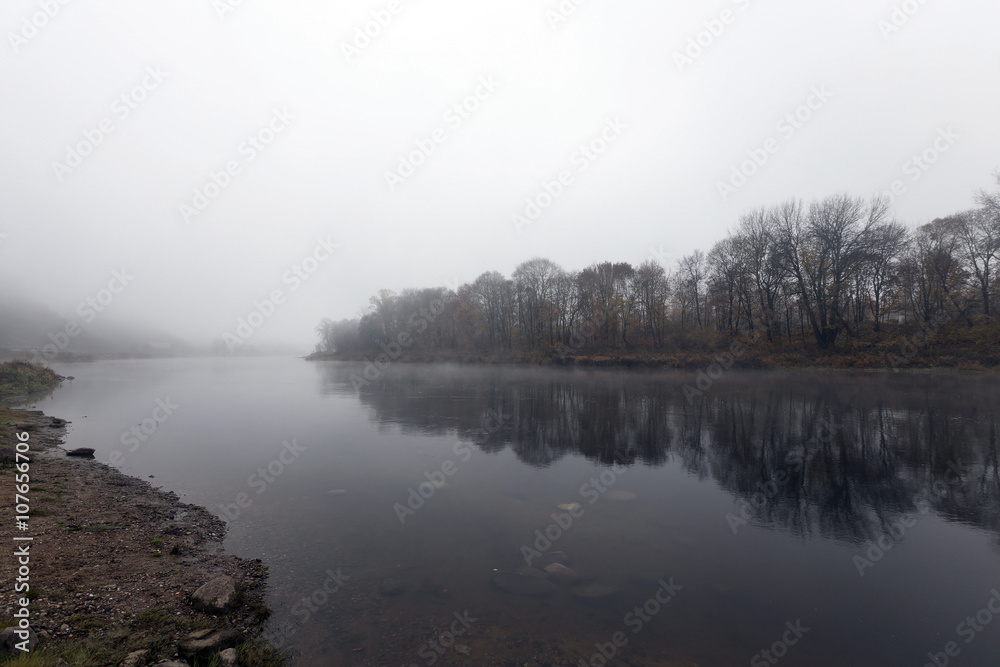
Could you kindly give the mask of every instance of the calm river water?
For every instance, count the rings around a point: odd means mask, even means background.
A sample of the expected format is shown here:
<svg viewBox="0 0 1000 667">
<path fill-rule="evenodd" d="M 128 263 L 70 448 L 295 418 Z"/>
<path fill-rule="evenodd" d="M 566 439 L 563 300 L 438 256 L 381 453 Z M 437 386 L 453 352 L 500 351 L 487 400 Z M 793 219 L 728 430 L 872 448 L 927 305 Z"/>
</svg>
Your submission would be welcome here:
<svg viewBox="0 0 1000 667">
<path fill-rule="evenodd" d="M 980 667 L 1000 664 L 1000 483 L 997 452 L 1000 377 L 956 374 L 730 373 L 695 395 L 696 374 L 398 365 L 364 383 L 364 365 L 270 358 L 118 361 L 54 366 L 58 373 L 76 376 L 37 408 L 71 421 L 69 447 L 94 447 L 99 457 L 228 519 L 227 549 L 270 565 L 271 634 L 304 665 L 602 665 L 645 665 L 885 666 L 939 664 Z M 541 579 L 536 571 L 555 561 L 571 569 Z"/>
</svg>

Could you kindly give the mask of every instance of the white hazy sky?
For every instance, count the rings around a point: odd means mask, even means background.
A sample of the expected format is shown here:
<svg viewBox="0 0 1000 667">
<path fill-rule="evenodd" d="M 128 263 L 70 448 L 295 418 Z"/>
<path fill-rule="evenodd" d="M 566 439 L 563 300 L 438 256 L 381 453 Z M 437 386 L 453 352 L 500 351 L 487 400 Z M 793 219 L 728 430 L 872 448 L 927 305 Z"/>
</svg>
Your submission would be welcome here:
<svg viewBox="0 0 1000 667">
<path fill-rule="evenodd" d="M 136 276 L 101 317 L 150 325 L 202 344 L 221 337 L 273 290 L 281 289 L 286 300 L 256 334 L 253 343 L 292 342 L 310 350 L 319 318 L 355 316 L 375 291 L 466 282 L 492 268 L 508 274 L 523 260 L 543 255 L 572 270 L 602 260 L 641 262 L 662 252 L 669 263 L 697 248 L 709 249 L 746 209 L 796 196 L 808 199 L 845 191 L 867 197 L 900 180 L 907 190 L 895 201 L 898 219 L 915 225 L 971 206 L 973 190 L 989 186 L 1000 163 L 997 72 L 1000 65 L 1000 3 L 990 0 L 903 2 L 892 0 L 585 1 L 564 21 L 549 25 L 559 0 L 430 0 L 321 2 L 314 0 L 67 1 L 5 0 L 0 18 L 0 284 L 75 319 L 76 304 L 107 285 L 116 269 Z M 518 232 L 511 218 L 565 169 L 572 178 L 548 209 Z M 439 127 L 444 138 L 422 165 L 392 191 L 384 176 Z M 771 137 L 777 149 L 743 186 L 723 199 L 717 185 Z M 185 223 L 180 208 L 233 160 L 240 170 L 203 211 Z M 311 253 L 319 236 L 340 246 L 298 290 L 281 277 Z M 343 47 L 361 26 L 391 6 L 399 11 L 348 63 Z M 582 172 L 578 147 L 600 136 L 609 118 L 628 127 Z M 726 10 L 730 19 L 693 61 L 680 69 L 674 57 Z M 446 119 L 448 110 L 476 91 L 483 77 L 498 84 L 459 125 Z M 814 88 L 832 93 L 793 134 L 776 124 L 807 102 Z M 277 110 L 294 117 L 251 161 L 247 138 L 267 128 Z M 87 154 L 70 173 L 55 167 L 82 141 Z M 926 150 L 938 160 L 924 170 L 906 163 Z M 91 152 L 86 143 L 102 125 L 113 128 Z M 896 13 L 899 30 L 886 30 L 897 4 L 916 12 Z M 158 84 L 147 68 L 166 73 Z"/>
</svg>

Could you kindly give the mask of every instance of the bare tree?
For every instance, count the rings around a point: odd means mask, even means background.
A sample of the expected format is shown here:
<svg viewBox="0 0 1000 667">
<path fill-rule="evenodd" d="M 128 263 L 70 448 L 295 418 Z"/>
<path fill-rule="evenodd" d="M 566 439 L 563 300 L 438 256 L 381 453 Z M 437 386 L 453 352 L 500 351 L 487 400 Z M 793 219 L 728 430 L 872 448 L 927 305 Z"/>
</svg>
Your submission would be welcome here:
<svg viewBox="0 0 1000 667">
<path fill-rule="evenodd" d="M 871 250 L 867 264 L 867 281 L 871 291 L 869 302 L 869 308 L 873 318 L 875 331 L 880 332 L 885 312 L 887 291 L 895 273 L 898 262 L 908 245 L 908 232 L 905 227 L 895 222 L 890 222 L 873 228 Z"/>
<path fill-rule="evenodd" d="M 782 290 L 782 284 L 786 277 L 786 270 L 781 258 L 777 235 L 780 207 L 766 208 L 761 207 L 744 214 L 739 221 L 737 235 L 739 246 L 743 254 L 743 262 L 746 266 L 753 281 L 757 300 L 769 343 L 773 341 L 776 336 L 780 342 L 780 320 L 777 315 L 777 306 Z"/>
<path fill-rule="evenodd" d="M 519 318 L 522 332 L 530 348 L 537 347 L 544 339 L 546 332 L 549 332 L 550 342 L 554 342 L 554 328 L 551 324 L 553 314 L 551 309 L 552 295 L 556 280 L 561 270 L 554 262 L 543 258 L 534 258 L 519 265 L 513 274 L 517 297 Z"/>
<path fill-rule="evenodd" d="M 964 259 L 977 280 L 981 297 L 983 312 L 986 316 L 991 316 L 991 275 L 993 263 L 1000 251 L 1000 208 L 995 208 L 990 202 L 990 197 L 984 193 L 980 198 L 984 204 L 981 208 L 968 211 L 958 215 L 956 228 L 964 253 Z"/>
<path fill-rule="evenodd" d="M 669 297 L 669 277 L 662 266 L 658 262 L 646 261 L 637 268 L 633 275 L 631 288 L 636 296 L 639 327 L 648 341 L 652 341 L 658 348 L 663 344 L 667 315 L 667 301 Z"/>
<path fill-rule="evenodd" d="M 703 284 L 705 277 L 705 254 L 700 250 L 695 250 L 693 254 L 683 257 L 679 262 L 679 272 L 680 288 L 688 294 L 688 301 L 694 305 L 697 324 L 702 327 L 702 302 Z"/>
<path fill-rule="evenodd" d="M 887 218 L 889 205 L 886 200 L 875 198 L 869 202 L 844 194 L 811 203 L 807 216 L 803 214 L 803 206 L 797 201 L 788 202 L 778 208 L 778 223 L 781 231 L 780 244 L 786 268 L 792 276 L 817 343 L 822 349 L 833 348 L 840 333 L 849 327 L 845 314 L 849 285 L 871 250 L 873 230 Z"/>
</svg>

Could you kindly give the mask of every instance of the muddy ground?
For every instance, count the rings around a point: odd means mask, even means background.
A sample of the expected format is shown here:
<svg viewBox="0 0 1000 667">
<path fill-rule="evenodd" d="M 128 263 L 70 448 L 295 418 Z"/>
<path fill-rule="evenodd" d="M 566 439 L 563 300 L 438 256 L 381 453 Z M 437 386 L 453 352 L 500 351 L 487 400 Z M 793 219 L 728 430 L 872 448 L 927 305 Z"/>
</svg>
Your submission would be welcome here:
<svg viewBox="0 0 1000 667">
<path fill-rule="evenodd" d="M 262 598 L 267 571 L 260 561 L 250 561 L 226 554 L 221 546 L 226 524 L 202 508 L 181 502 L 175 494 L 157 490 L 145 481 L 129 477 L 93 459 L 69 457 L 59 445 L 65 440 L 66 423 L 34 411 L 14 412 L 15 431 L 30 435 L 30 511 L 27 532 L 18 529 L 14 518 L 15 470 L 13 462 L 0 463 L 0 498 L 5 505 L 0 522 L 0 541 L 12 546 L 14 536 L 34 536 L 30 551 L 31 625 L 40 640 L 34 652 L 38 664 L 56 664 L 61 659 L 71 665 L 118 665 L 129 652 L 149 649 L 148 663 L 177 656 L 176 642 L 195 630 L 206 628 L 236 628 L 247 641 L 256 637 L 268 612 Z M 202 585 L 220 574 L 230 575 L 241 584 L 241 604 L 233 611 L 219 617 L 195 611 L 189 596 Z M 0 617 L 3 626 L 11 625 L 16 595 L 13 585 L 18 565 L 9 546 L 0 560 Z M 238 648 L 242 666 L 280 664 L 262 644 L 250 642 Z M 15 442 L 2 442 L 0 447 L 11 448 Z"/>
</svg>

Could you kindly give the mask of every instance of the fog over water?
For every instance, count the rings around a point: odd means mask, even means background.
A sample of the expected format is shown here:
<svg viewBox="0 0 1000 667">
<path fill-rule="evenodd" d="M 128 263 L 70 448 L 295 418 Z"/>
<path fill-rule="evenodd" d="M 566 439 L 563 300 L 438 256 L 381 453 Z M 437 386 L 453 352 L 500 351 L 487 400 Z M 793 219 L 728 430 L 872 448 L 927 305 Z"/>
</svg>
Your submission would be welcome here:
<svg viewBox="0 0 1000 667">
<path fill-rule="evenodd" d="M 73 320 L 83 328 L 72 344 L 77 350 L 204 350 L 257 309 L 264 318 L 250 342 L 260 349 L 309 352 L 319 320 L 356 316 L 379 289 L 457 285 L 493 269 L 508 274 L 524 260 L 543 255 L 572 271 L 603 260 L 671 264 L 696 248 L 709 249 L 746 209 L 797 196 L 809 200 L 845 191 L 865 197 L 895 188 L 895 216 L 915 225 L 971 207 L 974 191 L 992 185 L 1000 130 L 996 122 L 999 5 L 985 0 L 951 3 L 868 0 L 573 3 L 552 0 L 376 2 L 181 0 L 171 3 L 10 0 L 0 10 L 0 323 L 0 346 L 38 346 Z"/>
</svg>

